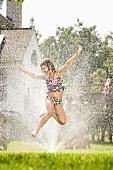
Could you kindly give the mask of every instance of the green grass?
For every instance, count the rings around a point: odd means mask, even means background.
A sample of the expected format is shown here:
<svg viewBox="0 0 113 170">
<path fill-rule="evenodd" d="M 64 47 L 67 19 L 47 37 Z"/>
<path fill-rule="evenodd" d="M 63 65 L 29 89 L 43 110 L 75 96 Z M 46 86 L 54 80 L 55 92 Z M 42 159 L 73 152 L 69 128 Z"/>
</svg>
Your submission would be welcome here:
<svg viewBox="0 0 113 170">
<path fill-rule="evenodd" d="M 55 153 L 57 154 L 51 153 L 37 153 L 29 152 L 27 153 L 23 152 L 13 153 L 10 152 L 6 153 L 0 153 L 0 170 L 39 170 L 73 170 L 71 169 L 80 170 L 113 170 L 113 155 L 111 154 L 97 154 L 79 153 Z"/>
<path fill-rule="evenodd" d="M 20 151 L 25 152 L 42 152 L 46 150 L 43 150 L 43 145 L 36 142 L 23 142 L 15 141 L 8 144 L 8 146 L 7 151 L 12 152 L 22 152 Z M 71 153 L 69 152 L 74 153 L 113 153 L 113 144 L 102 144 L 104 145 L 98 144 L 91 144 L 91 149 L 78 149 L 72 150 L 66 149 L 65 151 L 64 147 L 62 147 L 61 152 L 67 153 Z"/>
<path fill-rule="evenodd" d="M 39 152 L 39 148 L 37 144 L 38 143 L 27 143 L 23 142 L 21 143 L 17 142 L 13 142 L 8 145 L 8 151 L 0 152 L 0 170 L 113 170 L 113 145 L 100 145 L 94 144 L 96 145 L 91 144 L 91 149 L 85 149 L 67 150 L 63 150 L 60 152 L 55 153 L 43 152 Z M 29 150 L 32 149 L 32 151 Z"/>
<path fill-rule="evenodd" d="M 34 151 L 35 152 L 43 150 L 40 148 L 42 148 L 41 144 L 40 144 L 36 142 L 23 142 L 15 141 L 8 144 L 8 146 L 7 151 L 14 152 L 19 152 L 17 151 L 21 152 L 19 151 L 25 152 L 29 152 Z"/>
</svg>

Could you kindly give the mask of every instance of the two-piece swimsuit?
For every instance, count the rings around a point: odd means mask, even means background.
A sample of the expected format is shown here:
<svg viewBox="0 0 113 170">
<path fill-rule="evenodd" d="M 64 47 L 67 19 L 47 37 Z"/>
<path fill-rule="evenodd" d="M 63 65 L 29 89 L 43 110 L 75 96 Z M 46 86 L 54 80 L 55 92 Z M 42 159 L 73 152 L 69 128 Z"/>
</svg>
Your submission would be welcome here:
<svg viewBox="0 0 113 170">
<path fill-rule="evenodd" d="M 54 92 L 56 92 L 65 91 L 63 90 L 67 88 L 65 87 L 67 86 L 63 85 L 63 80 L 62 80 L 60 76 L 59 78 L 59 76 L 55 74 L 54 77 L 54 79 L 51 79 L 50 76 L 47 77 L 46 82 L 48 90 L 48 93 Z M 47 98 L 52 99 L 52 100 L 54 103 L 54 105 L 57 105 L 62 103 L 62 99 L 58 100 L 60 99 L 54 97 L 49 94 L 47 96 Z"/>
</svg>

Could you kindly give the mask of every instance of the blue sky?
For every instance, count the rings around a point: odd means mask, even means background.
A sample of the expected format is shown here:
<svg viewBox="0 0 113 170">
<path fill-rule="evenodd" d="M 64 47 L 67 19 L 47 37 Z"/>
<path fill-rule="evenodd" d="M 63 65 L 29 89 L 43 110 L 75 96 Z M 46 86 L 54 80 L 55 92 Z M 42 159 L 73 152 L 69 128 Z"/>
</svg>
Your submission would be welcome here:
<svg viewBox="0 0 113 170">
<path fill-rule="evenodd" d="M 96 25 L 98 33 L 103 37 L 110 31 L 113 31 L 113 22 L 112 24 L 113 18 L 112 10 L 113 6 L 113 0 L 77 0 L 28 0 L 24 0 L 23 5 L 23 27 L 28 27 L 31 17 L 34 17 L 35 21 L 35 25 L 36 27 L 42 35 L 43 40 L 51 35 L 54 35 L 57 27 L 58 26 L 62 27 L 62 26 L 66 27 L 70 26 L 74 26 L 75 23 L 76 25 L 76 19 L 79 18 L 81 22 L 82 21 L 84 22 L 84 26 L 90 27 L 91 26 Z"/>
</svg>

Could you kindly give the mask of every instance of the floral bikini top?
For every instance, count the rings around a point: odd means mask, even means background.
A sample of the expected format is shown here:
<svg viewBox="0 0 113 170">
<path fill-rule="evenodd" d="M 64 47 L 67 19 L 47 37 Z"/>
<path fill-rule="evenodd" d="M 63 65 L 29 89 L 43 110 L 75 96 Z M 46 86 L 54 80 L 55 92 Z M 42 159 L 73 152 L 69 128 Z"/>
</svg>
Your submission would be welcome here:
<svg viewBox="0 0 113 170">
<path fill-rule="evenodd" d="M 64 91 L 65 88 L 66 90 L 66 86 L 62 84 L 63 82 L 63 81 L 59 76 L 55 74 L 54 77 L 54 79 L 51 79 L 50 76 L 47 77 L 46 82 L 48 90 L 48 92 L 57 92 Z"/>
</svg>

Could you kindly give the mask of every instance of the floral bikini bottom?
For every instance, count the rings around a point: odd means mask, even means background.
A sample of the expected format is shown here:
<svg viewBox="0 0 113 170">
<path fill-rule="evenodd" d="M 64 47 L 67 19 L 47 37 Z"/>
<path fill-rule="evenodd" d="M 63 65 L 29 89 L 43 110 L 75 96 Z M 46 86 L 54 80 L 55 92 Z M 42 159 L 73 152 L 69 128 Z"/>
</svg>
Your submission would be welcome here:
<svg viewBox="0 0 113 170">
<path fill-rule="evenodd" d="M 48 94 L 46 98 L 51 99 L 52 99 L 53 102 L 55 106 L 59 104 L 62 104 L 62 100 L 60 98 L 60 100 L 56 98 L 52 97 L 54 96 L 49 95 Z"/>
</svg>

